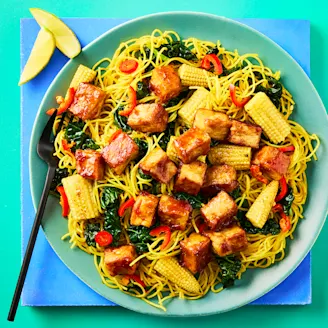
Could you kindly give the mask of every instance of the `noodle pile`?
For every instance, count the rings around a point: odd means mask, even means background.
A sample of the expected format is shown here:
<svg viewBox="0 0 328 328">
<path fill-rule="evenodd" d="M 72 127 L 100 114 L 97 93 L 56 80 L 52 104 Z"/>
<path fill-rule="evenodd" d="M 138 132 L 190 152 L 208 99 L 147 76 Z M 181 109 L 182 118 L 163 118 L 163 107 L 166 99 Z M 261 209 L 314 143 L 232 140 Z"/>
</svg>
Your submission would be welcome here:
<svg viewBox="0 0 328 328">
<path fill-rule="evenodd" d="M 120 276 L 113 277 L 109 275 L 104 264 L 104 250 L 101 246 L 93 247 L 87 245 L 84 233 L 87 221 L 68 219 L 68 232 L 62 239 L 68 238 L 72 248 L 77 247 L 94 256 L 94 263 L 104 284 L 111 288 L 117 288 L 124 292 L 139 298 L 156 307 L 165 310 L 165 301 L 174 297 L 193 299 L 201 298 L 209 291 L 217 293 L 223 289 L 219 276 L 220 269 L 217 262 L 213 260 L 197 278 L 202 290 L 199 294 L 190 294 L 158 274 L 153 268 L 156 260 L 162 257 L 179 255 L 180 249 L 179 242 L 193 231 L 198 232 L 196 224 L 200 217 L 199 210 L 193 210 L 191 222 L 185 231 L 173 231 L 169 246 L 164 251 L 160 251 L 160 244 L 164 237 L 155 237 L 147 252 L 138 257 L 133 263 L 139 262 L 138 274 L 149 288 L 147 289 L 137 283 L 130 285 Z M 175 32 L 155 30 L 152 34 L 121 43 L 112 58 L 104 58 L 93 66 L 97 73 L 95 84 L 105 91 L 108 96 L 100 116 L 96 119 L 86 121 L 84 129 L 100 147 L 107 145 L 113 133 L 118 129 L 114 123 L 114 112 L 119 106 L 127 104 L 127 92 L 129 85 L 136 89 L 138 82 L 150 77 L 152 73 L 147 71 L 147 67 L 183 63 L 195 66 L 199 65 L 181 58 L 172 58 L 164 62 L 160 55 L 165 48 L 156 52 L 153 60 L 154 49 L 180 38 Z M 303 216 L 303 206 L 307 197 L 307 183 L 306 174 L 307 162 L 316 157 L 315 152 L 319 146 L 319 138 L 315 135 L 310 135 L 296 122 L 288 119 L 292 131 L 283 144 L 295 146 L 286 178 L 287 183 L 292 189 L 295 198 L 291 208 L 290 220 L 293 227 L 286 233 L 281 232 L 277 235 L 247 234 L 249 245 L 247 249 L 240 253 L 242 267 L 238 275 L 238 279 L 247 268 L 265 268 L 284 258 L 287 238 L 293 239 L 293 233 L 299 221 Z M 222 77 L 209 77 L 209 83 L 213 110 L 224 112 L 232 118 L 242 121 L 252 121 L 244 110 L 236 107 L 231 100 L 229 92 L 229 84 L 238 85 L 238 96 L 244 98 L 253 95 L 257 85 L 268 85 L 268 76 L 280 80 L 280 72 L 273 72 L 263 64 L 257 54 L 249 54 L 239 55 L 237 50 L 231 52 L 222 47 L 219 42 L 215 43 L 190 38 L 182 42 L 201 60 L 210 48 L 217 46 L 222 63 L 228 69 L 247 63 L 242 68 Z M 140 191 L 151 185 L 151 181 L 140 177 L 138 170 L 138 163 L 132 161 L 122 175 L 118 176 L 107 167 L 104 180 L 94 182 L 93 192 L 98 204 L 99 211 L 103 213 L 100 203 L 101 191 L 106 187 L 114 187 L 123 190 L 120 201 L 137 196 Z M 238 171 L 238 180 L 241 190 L 240 197 L 236 199 L 239 209 L 246 211 L 263 189 L 264 185 L 252 177 L 249 171 Z M 75 168 L 75 156 L 69 151 L 64 151 L 62 144 L 68 119 L 66 117 L 63 129 L 57 134 L 55 142 L 55 154 L 60 159 L 59 168 L 67 168 L 71 175 Z M 177 113 L 191 93 L 174 106 L 166 108 L 169 114 L 169 122 L 175 121 L 175 135 L 178 136 L 184 132 L 184 125 L 178 120 Z M 284 88 L 279 106 L 282 113 L 287 120 L 294 111 L 294 102 L 290 93 Z M 144 140 L 148 145 L 148 153 L 158 145 L 164 133 L 150 136 L 140 132 L 132 131 L 130 137 Z M 138 69 L 130 75 L 120 72 L 119 65 L 122 60 L 130 58 L 136 60 L 136 51 L 144 55 L 138 58 Z M 123 231 L 121 238 L 122 245 L 130 242 L 126 230 L 129 226 L 129 213 L 124 216 L 122 223 Z M 160 194 L 172 194 L 173 181 L 166 185 L 161 183 Z M 159 99 L 153 94 L 140 100 L 140 103 L 155 102 Z M 270 213 L 270 217 L 279 220 L 278 213 Z M 261 145 L 266 144 L 277 147 L 262 138 Z M 55 121 L 54 130 L 58 127 L 60 116 Z M 145 47 L 149 48 L 151 54 L 146 56 Z M 95 219 L 94 221 L 103 224 L 103 219 Z M 248 204 L 247 208 L 243 208 L 243 204 Z"/>
</svg>

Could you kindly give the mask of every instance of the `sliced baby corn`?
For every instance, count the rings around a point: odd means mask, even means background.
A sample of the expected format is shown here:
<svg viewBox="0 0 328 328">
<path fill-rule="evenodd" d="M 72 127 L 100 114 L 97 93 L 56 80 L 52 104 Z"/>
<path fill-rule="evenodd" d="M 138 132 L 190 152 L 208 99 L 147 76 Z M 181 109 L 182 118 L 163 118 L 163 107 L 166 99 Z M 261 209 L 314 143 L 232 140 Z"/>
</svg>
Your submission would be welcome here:
<svg viewBox="0 0 328 328">
<path fill-rule="evenodd" d="M 186 64 L 182 64 L 179 69 L 178 72 L 181 82 L 183 86 L 195 86 L 208 87 L 208 78 L 216 75 L 203 69 L 192 66 Z"/>
<path fill-rule="evenodd" d="M 278 191 L 279 182 L 274 180 L 268 184 L 262 191 L 250 208 L 246 214 L 246 216 L 253 225 L 258 228 L 263 228 L 263 227 L 267 220 L 270 212 L 274 203 L 274 201 Z"/>
<path fill-rule="evenodd" d="M 62 179 L 62 183 L 69 203 L 71 216 L 73 220 L 80 220 L 91 219 L 99 216 L 99 213 L 97 205 L 93 195 L 92 182 L 88 180 L 77 174 Z"/>
<path fill-rule="evenodd" d="M 77 89 L 78 85 L 81 83 L 91 83 L 94 79 L 96 75 L 96 72 L 89 68 L 81 64 L 80 64 L 77 69 L 74 75 L 69 87 L 72 88 Z"/>
</svg>

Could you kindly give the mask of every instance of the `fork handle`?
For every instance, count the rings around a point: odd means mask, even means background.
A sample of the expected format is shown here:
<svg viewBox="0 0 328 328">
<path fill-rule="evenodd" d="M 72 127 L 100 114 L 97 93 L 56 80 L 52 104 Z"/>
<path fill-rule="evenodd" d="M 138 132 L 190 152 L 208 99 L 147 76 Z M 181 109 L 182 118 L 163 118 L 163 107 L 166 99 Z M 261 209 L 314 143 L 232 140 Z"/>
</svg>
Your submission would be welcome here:
<svg viewBox="0 0 328 328">
<path fill-rule="evenodd" d="M 49 166 L 44 187 L 32 229 L 24 257 L 17 283 L 7 320 L 10 321 L 14 321 L 15 316 L 23 287 L 30 262 L 41 222 L 44 212 L 46 204 L 52 181 L 55 175 L 56 168 Z"/>
</svg>

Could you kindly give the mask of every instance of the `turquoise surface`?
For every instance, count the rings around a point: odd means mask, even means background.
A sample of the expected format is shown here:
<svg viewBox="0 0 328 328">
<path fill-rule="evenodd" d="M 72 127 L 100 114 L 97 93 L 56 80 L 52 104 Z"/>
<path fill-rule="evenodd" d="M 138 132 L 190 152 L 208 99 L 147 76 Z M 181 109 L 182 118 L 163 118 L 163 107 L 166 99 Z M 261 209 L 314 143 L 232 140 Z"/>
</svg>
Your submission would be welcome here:
<svg viewBox="0 0 328 328">
<path fill-rule="evenodd" d="M 1 209 L 2 217 L 10 222 L 9 233 L 2 234 L 3 245 L 10 247 L 10 251 L 3 251 L 1 278 L 1 327 L 22 327 L 27 325 L 35 327 L 66 327 L 118 325 L 122 327 L 138 326 L 177 327 L 183 325 L 191 327 L 207 326 L 252 327 L 260 325 L 267 327 L 324 327 L 328 322 L 328 283 L 326 277 L 328 262 L 326 242 L 328 235 L 328 230 L 326 225 L 313 249 L 313 305 L 304 307 L 297 306 L 287 307 L 247 307 L 225 314 L 204 318 L 179 320 L 172 318 L 161 319 L 137 314 L 121 308 L 20 308 L 15 324 L 7 324 L 5 321 L 20 264 L 20 216 L 19 199 L 20 195 L 19 154 L 19 89 L 16 85 L 19 78 L 19 17 L 30 17 L 27 8 L 33 6 L 39 6 L 65 17 L 133 17 L 144 14 L 168 10 L 200 10 L 230 17 L 293 18 L 300 19 L 309 19 L 311 23 L 311 73 L 312 79 L 325 104 L 328 105 L 328 95 L 326 91 L 328 79 L 328 65 L 325 59 L 328 52 L 328 23 L 326 17 L 327 8 L 326 1 L 291 1 L 279 0 L 268 2 L 258 0 L 248 1 L 222 1 L 210 0 L 205 3 L 185 0 L 179 2 L 168 0 L 164 2 L 153 2 L 141 4 L 130 0 L 114 4 L 110 1 L 96 1 L 82 0 L 78 2 L 68 2 L 63 0 L 51 1 L 35 1 L 3 0 L 1 4 L 0 35 L 0 55 L 3 65 L 2 91 L 0 95 L 3 111 L 0 121 L 1 140 L 11 140 L 2 158 L 3 181 Z"/>
</svg>

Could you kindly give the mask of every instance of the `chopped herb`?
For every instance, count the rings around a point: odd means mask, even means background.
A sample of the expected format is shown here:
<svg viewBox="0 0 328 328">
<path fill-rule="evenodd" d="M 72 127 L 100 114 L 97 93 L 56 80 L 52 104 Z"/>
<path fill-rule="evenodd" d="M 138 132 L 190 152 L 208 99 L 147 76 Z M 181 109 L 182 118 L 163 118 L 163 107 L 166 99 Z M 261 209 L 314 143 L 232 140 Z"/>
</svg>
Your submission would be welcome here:
<svg viewBox="0 0 328 328">
<path fill-rule="evenodd" d="M 75 144 L 72 148 L 71 147 L 72 151 L 76 151 L 78 149 L 91 149 L 95 150 L 99 148 L 100 148 L 90 136 L 86 134 L 83 130 L 84 126 L 84 122 L 69 122 L 66 128 L 65 135 L 65 139 L 66 139 L 70 142 L 75 142 Z"/>
<path fill-rule="evenodd" d="M 114 113 L 114 119 L 115 125 L 119 128 L 123 130 L 121 131 L 127 132 L 131 131 L 131 128 L 127 123 L 128 118 L 124 116 L 119 115 L 119 112 L 124 109 L 124 106 L 119 106 Z"/>
<path fill-rule="evenodd" d="M 96 235 L 100 230 L 100 224 L 98 223 L 88 223 L 84 232 L 84 235 L 86 239 L 86 243 L 90 246 L 96 247 L 95 237 Z"/>
<path fill-rule="evenodd" d="M 151 242 L 152 238 L 149 234 L 150 230 L 149 228 L 142 226 L 130 226 L 127 230 L 129 237 L 131 242 L 136 248 L 137 253 L 140 254 L 147 252 L 148 250 L 147 244 Z"/>
<path fill-rule="evenodd" d="M 136 92 L 137 98 L 138 100 L 146 97 L 150 95 L 150 92 L 146 83 L 142 81 L 139 81 L 137 84 Z"/>
<path fill-rule="evenodd" d="M 269 86 L 270 87 L 266 88 L 261 85 L 256 86 L 255 91 L 256 92 L 264 92 L 278 109 L 280 106 L 280 100 L 282 95 L 283 87 L 281 82 L 277 80 L 272 77 L 267 76 L 266 78 L 267 78 Z"/>
<path fill-rule="evenodd" d="M 194 209 L 200 209 L 202 206 L 204 200 L 200 194 L 196 196 L 190 195 L 186 193 L 182 192 L 180 192 L 173 195 L 179 200 L 185 200 L 189 202 L 189 203 L 193 208 Z"/>
<path fill-rule="evenodd" d="M 241 267 L 241 262 L 238 258 L 234 257 L 225 257 L 223 258 L 218 258 L 218 262 L 220 269 L 219 276 L 223 285 L 224 288 L 226 288 L 234 285 L 234 281 L 236 280 L 238 272 L 240 271 Z"/>
</svg>

